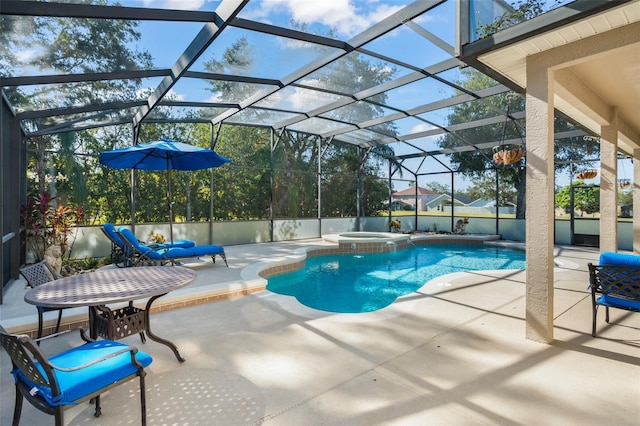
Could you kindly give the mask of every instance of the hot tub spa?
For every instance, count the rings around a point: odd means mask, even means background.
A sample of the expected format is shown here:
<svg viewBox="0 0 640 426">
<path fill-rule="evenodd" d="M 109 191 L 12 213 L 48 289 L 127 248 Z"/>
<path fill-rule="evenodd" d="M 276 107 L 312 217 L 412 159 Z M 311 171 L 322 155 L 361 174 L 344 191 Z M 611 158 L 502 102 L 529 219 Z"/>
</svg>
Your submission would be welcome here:
<svg viewBox="0 0 640 426">
<path fill-rule="evenodd" d="M 381 232 L 343 232 L 345 233 L 323 235 L 323 240 L 339 244 L 340 252 L 363 253 L 376 253 L 397 251 L 408 247 L 410 234 L 404 234 Z"/>
</svg>

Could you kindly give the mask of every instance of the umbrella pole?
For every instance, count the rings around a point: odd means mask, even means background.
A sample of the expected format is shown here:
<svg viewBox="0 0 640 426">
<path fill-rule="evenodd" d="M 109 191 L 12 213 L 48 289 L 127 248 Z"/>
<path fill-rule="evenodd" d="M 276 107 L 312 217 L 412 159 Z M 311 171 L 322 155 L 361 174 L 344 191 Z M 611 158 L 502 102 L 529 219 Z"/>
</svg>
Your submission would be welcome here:
<svg viewBox="0 0 640 426">
<path fill-rule="evenodd" d="M 170 235 L 171 247 L 173 247 L 173 230 L 172 226 L 173 222 L 173 210 L 171 192 L 171 181 L 170 170 L 167 164 L 167 170 L 168 192 L 169 214 Z M 168 164 L 168 159 L 167 162 Z"/>
</svg>

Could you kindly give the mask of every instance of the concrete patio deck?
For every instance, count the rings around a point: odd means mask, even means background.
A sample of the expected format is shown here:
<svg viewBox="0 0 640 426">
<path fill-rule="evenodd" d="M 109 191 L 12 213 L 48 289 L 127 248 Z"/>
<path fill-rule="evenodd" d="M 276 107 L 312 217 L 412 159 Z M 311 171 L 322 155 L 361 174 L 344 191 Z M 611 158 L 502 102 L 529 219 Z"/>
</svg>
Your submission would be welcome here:
<svg viewBox="0 0 640 426">
<path fill-rule="evenodd" d="M 308 309 L 288 297 L 265 291 L 151 314 L 154 332 L 176 343 L 187 362 L 179 364 L 169 349 L 152 341 L 142 345 L 137 335 L 123 340 L 153 355 L 154 361 L 147 370 L 147 412 L 149 425 L 590 425 L 640 425 L 640 315 L 611 309 L 612 324 L 605 324 L 603 311 L 598 316 L 598 338 L 591 338 L 591 302 L 587 287 L 587 262 L 597 260 L 597 250 L 577 247 L 557 247 L 555 277 L 555 341 L 549 346 L 524 339 L 525 272 L 491 271 L 448 275 L 432 281 L 383 310 L 365 314 L 334 314 Z M 191 262 L 184 265 L 198 270 L 198 278 L 187 290 L 193 293 L 235 291 L 260 285 L 254 273 L 266 264 L 299 256 L 302 248 L 325 243 L 318 240 L 227 246 L 228 268 L 221 262 Z M 94 418 L 90 403 L 69 408 L 65 415 L 66 425 L 119 425 L 139 423 L 138 383 L 134 380 L 103 395 L 101 418 Z M 0 325 L 23 329 L 36 320 L 35 307 L 23 303 L 24 282 L 16 281 L 10 287 L 0 308 Z M 8 358 L 4 350 L 0 356 L 0 424 L 9 425 L 13 413 L 14 391 Z M 52 424 L 53 419 L 25 403 L 21 424 Z M 56 352 L 79 340 L 68 335 L 42 344 L 44 350 Z M 178 299 L 190 294 L 171 295 Z"/>
</svg>

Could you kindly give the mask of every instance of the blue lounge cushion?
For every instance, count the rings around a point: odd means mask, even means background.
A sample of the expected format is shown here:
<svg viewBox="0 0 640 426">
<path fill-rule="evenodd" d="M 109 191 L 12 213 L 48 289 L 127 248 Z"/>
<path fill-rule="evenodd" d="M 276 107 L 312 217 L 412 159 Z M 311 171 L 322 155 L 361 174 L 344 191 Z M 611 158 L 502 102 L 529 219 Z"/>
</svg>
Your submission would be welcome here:
<svg viewBox="0 0 640 426">
<path fill-rule="evenodd" d="M 170 242 L 157 244 L 153 244 L 157 247 L 160 248 L 169 248 L 173 247 L 178 248 L 188 248 L 195 247 L 195 242 L 190 240 L 176 240 L 172 242 Z"/>
<path fill-rule="evenodd" d="M 632 254 L 619 253 L 613 252 L 604 252 L 600 254 L 599 263 L 601 265 L 613 265 L 636 266 L 640 266 L 640 256 Z"/>
<path fill-rule="evenodd" d="M 113 224 L 109 223 L 105 223 L 104 225 L 103 223 L 103 228 L 114 242 L 122 248 L 125 248 L 125 244 L 122 240 L 117 233 Z"/>
<path fill-rule="evenodd" d="M 52 406 L 73 404 L 75 401 L 106 387 L 117 381 L 137 372 L 137 367 L 131 363 L 131 352 L 125 352 L 118 355 L 82 369 L 67 372 L 54 370 L 61 392 L 59 396 L 53 397 L 51 387 L 33 384 L 18 370 L 13 371 L 16 379 L 24 382 L 37 389 L 39 395 L 45 399 Z M 49 360 L 53 365 L 63 368 L 74 368 L 91 362 L 127 347 L 127 345 L 109 340 L 99 340 L 74 348 L 53 356 Z M 152 357 L 145 352 L 137 351 L 136 360 L 144 367 L 151 365 Z M 46 377 L 41 364 L 35 363 L 42 373 Z"/>
<path fill-rule="evenodd" d="M 156 250 L 156 253 L 158 253 L 162 256 L 167 259 L 175 259 L 183 257 L 189 257 L 210 256 L 218 254 L 224 253 L 224 249 L 220 246 L 216 245 L 203 245 L 185 249 L 179 248 L 173 248 Z"/>
<path fill-rule="evenodd" d="M 128 228 L 120 228 L 119 231 L 125 239 L 129 241 L 135 246 L 138 251 L 149 259 L 154 260 L 163 261 L 161 260 L 186 258 L 220 254 L 224 254 L 224 250 L 221 246 L 215 245 L 210 245 L 196 246 L 188 248 L 183 248 L 177 247 L 156 249 L 140 244 L 133 233 Z"/>
<path fill-rule="evenodd" d="M 172 242 L 162 243 L 146 244 L 138 240 L 133 233 L 127 228 L 121 227 L 117 230 L 121 233 L 124 229 L 128 231 L 130 235 L 126 236 L 128 240 L 133 241 L 133 239 L 142 247 L 148 247 L 152 249 L 163 248 L 176 247 L 189 248 L 195 246 L 195 242 L 190 240 L 177 240 Z M 105 223 L 103 226 L 105 230 L 109 233 L 109 235 L 113 236 L 115 241 L 120 244 L 124 247 L 126 245 L 124 243 L 115 231 L 115 227 L 109 223 Z"/>
</svg>

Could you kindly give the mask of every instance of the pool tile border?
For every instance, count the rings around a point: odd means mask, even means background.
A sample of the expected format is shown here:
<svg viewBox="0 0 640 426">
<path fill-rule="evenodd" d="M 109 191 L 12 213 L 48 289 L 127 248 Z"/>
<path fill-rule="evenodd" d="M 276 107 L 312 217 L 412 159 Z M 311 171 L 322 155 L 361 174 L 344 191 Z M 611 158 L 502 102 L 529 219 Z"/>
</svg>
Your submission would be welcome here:
<svg viewBox="0 0 640 426">
<path fill-rule="evenodd" d="M 412 237 L 406 240 L 391 242 L 340 242 L 337 246 L 311 248 L 307 249 L 305 258 L 282 263 L 259 270 L 258 275 L 262 278 L 267 279 L 271 277 L 299 270 L 305 267 L 307 258 L 329 255 L 356 254 L 379 253 L 388 253 L 406 249 L 412 246 L 419 246 L 435 244 L 459 243 L 475 245 L 482 245 L 489 241 L 500 240 L 500 235 L 443 235 L 435 234 L 433 235 L 424 235 Z"/>
</svg>

